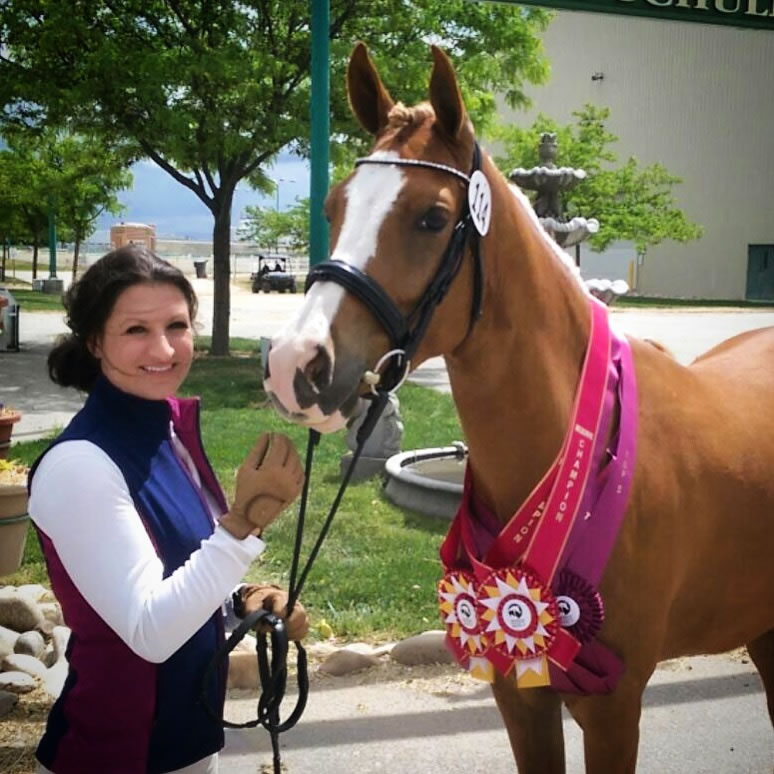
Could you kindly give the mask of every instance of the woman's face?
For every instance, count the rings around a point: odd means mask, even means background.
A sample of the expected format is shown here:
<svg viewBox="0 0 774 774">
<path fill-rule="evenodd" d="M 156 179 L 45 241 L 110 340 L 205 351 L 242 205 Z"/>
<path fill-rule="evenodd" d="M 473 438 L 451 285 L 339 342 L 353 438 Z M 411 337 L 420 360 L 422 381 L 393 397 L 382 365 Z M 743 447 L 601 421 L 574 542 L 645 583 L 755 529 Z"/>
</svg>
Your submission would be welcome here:
<svg viewBox="0 0 774 774">
<path fill-rule="evenodd" d="M 120 294 L 105 325 L 103 334 L 91 347 L 92 354 L 100 360 L 102 372 L 111 383 L 123 391 L 145 399 L 161 400 L 175 394 L 189 372 L 193 356 L 193 329 L 185 296 L 175 285 L 164 283 L 143 283 L 129 287 Z"/>
</svg>

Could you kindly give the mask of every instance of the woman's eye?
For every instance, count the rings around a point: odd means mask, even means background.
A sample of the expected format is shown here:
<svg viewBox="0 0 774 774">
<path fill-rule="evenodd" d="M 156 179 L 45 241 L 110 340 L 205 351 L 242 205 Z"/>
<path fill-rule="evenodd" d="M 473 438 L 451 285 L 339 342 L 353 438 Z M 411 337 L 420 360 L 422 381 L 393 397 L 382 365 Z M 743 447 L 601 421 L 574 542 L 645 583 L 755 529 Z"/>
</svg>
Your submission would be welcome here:
<svg viewBox="0 0 774 774">
<path fill-rule="evenodd" d="M 439 232 L 447 225 L 448 219 L 447 212 L 439 207 L 433 207 L 427 211 L 421 219 L 419 225 L 421 229 L 433 232 Z"/>
<path fill-rule="evenodd" d="M 128 334 L 140 334 L 144 332 L 145 328 L 139 325 L 133 325 L 128 328 L 126 332 Z"/>
<path fill-rule="evenodd" d="M 169 328 L 173 330 L 186 330 L 189 326 L 187 322 L 183 321 L 177 321 L 170 324 Z"/>
</svg>

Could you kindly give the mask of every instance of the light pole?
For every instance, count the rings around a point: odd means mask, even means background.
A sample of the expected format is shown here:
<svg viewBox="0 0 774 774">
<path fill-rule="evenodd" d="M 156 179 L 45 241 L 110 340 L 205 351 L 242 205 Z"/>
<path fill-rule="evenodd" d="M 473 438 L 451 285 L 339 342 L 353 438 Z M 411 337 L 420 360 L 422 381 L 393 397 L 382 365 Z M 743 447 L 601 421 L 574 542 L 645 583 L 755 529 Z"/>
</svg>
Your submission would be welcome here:
<svg viewBox="0 0 774 774">
<path fill-rule="evenodd" d="M 294 179 L 280 178 L 268 178 L 273 182 L 275 186 L 276 199 L 275 200 L 275 211 L 279 213 L 280 195 L 280 183 L 293 183 L 298 182 Z"/>
<path fill-rule="evenodd" d="M 295 179 L 277 177 L 279 178 L 270 178 L 269 178 L 275 186 L 275 191 L 276 195 L 275 202 L 275 212 L 279 215 L 280 199 L 280 183 L 296 183 Z M 277 234 L 277 238 L 275 244 L 275 252 L 279 252 L 279 234 Z"/>
</svg>

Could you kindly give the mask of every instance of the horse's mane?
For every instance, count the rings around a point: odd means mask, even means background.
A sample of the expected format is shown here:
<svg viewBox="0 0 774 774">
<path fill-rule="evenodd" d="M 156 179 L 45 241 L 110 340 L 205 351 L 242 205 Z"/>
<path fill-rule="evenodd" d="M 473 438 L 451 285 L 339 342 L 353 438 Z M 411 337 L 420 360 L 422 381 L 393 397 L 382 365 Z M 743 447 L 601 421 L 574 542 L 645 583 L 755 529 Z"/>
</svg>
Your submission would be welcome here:
<svg viewBox="0 0 774 774">
<path fill-rule="evenodd" d="M 509 182 L 508 186 L 544 243 L 548 246 L 563 268 L 582 289 L 585 293 L 589 294 L 589 290 L 581 276 L 580 270 L 571 256 L 562 249 L 546 232 L 539 220 L 528 198 L 518 186 Z"/>
</svg>

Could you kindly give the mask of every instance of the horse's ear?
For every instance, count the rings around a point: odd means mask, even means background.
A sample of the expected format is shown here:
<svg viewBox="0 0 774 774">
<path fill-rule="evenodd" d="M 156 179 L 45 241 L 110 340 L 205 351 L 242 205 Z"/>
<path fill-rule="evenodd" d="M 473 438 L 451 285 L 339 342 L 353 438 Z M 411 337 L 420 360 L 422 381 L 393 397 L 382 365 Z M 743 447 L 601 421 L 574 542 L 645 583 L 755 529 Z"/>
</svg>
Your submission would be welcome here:
<svg viewBox="0 0 774 774">
<path fill-rule="evenodd" d="M 355 115 L 364 129 L 373 135 L 377 135 L 388 124 L 388 115 L 394 103 L 391 97 L 381 81 L 380 77 L 364 43 L 359 42 L 353 51 L 349 62 L 347 74 L 347 82 L 350 104 Z"/>
<path fill-rule="evenodd" d="M 469 122 L 452 63 L 445 53 L 438 46 L 431 46 L 434 63 L 430 81 L 430 100 L 435 112 L 437 123 L 446 134 L 453 139 L 457 138 L 462 130 Z"/>
</svg>

